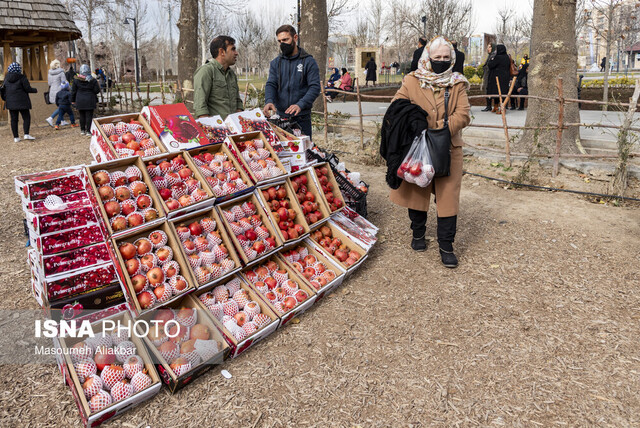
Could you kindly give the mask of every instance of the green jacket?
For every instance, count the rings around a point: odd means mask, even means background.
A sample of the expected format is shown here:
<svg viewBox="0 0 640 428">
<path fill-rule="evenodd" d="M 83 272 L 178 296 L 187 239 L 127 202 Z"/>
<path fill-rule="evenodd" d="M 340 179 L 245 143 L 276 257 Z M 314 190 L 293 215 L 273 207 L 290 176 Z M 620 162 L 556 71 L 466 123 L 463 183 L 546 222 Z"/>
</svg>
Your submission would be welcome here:
<svg viewBox="0 0 640 428">
<path fill-rule="evenodd" d="M 194 110 L 196 118 L 202 115 L 220 115 L 224 119 L 228 115 L 244 109 L 239 93 L 239 89 L 236 75 L 234 71 L 229 68 L 225 71 L 220 63 L 213 59 L 196 69 L 194 76 Z"/>
</svg>

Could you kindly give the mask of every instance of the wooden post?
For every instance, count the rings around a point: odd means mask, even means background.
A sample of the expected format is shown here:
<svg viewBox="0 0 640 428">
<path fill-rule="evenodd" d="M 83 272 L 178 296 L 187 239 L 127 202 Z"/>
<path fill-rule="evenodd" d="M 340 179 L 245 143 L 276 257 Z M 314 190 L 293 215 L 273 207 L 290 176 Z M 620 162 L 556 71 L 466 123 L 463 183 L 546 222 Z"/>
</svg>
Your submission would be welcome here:
<svg viewBox="0 0 640 428">
<path fill-rule="evenodd" d="M 3 45 L 3 55 L 4 57 L 3 72 L 4 75 L 7 71 L 8 67 L 13 61 L 11 53 L 10 43 L 4 40 Z"/>
<path fill-rule="evenodd" d="M 325 83 L 323 80 L 321 83 L 321 95 L 323 100 L 323 104 L 324 110 L 323 108 L 324 126 L 324 144 L 326 145 L 328 142 L 328 121 L 327 102 L 325 88 Z"/>
<path fill-rule="evenodd" d="M 552 177 L 556 177 L 558 173 L 559 165 L 559 157 L 562 143 L 563 129 L 564 109 L 565 101 L 563 95 L 563 78 L 559 77 L 557 82 L 559 107 L 557 137 L 556 146 L 554 154 L 553 165 Z"/>
<path fill-rule="evenodd" d="M 130 83 L 130 94 L 131 104 L 132 110 L 135 110 L 135 106 L 133 94 L 133 83 Z"/>
<path fill-rule="evenodd" d="M 127 96 L 126 86 L 123 86 L 123 91 L 125 102 L 125 111 L 127 112 L 129 111 L 129 107 L 128 103 L 129 103 Z"/>
<path fill-rule="evenodd" d="M 48 42 L 46 51 L 47 55 L 47 64 L 50 64 L 55 58 L 55 51 L 53 43 L 49 43 Z"/>
<path fill-rule="evenodd" d="M 30 52 L 30 68 L 31 66 L 30 73 L 30 80 L 39 80 L 39 70 L 37 61 L 37 57 L 36 50 L 35 46 L 32 46 L 29 48 Z"/>
<path fill-rule="evenodd" d="M 360 88 L 357 76 L 355 79 L 357 99 L 358 105 L 359 116 L 360 126 L 360 136 L 361 148 L 364 149 L 364 133 L 363 122 L 362 109 L 360 92 Z"/>
<path fill-rule="evenodd" d="M 151 84 L 147 83 L 147 101 L 149 105 L 151 103 L 150 92 L 150 85 Z"/>
<path fill-rule="evenodd" d="M 498 90 L 500 99 L 500 108 L 503 125 L 505 136 L 505 156 L 507 165 L 511 167 L 510 150 L 510 142 L 509 138 L 507 122 L 506 117 L 506 106 L 509 101 L 512 92 L 515 85 L 516 78 L 515 77 L 512 79 L 508 93 L 504 101 L 502 101 L 502 96 L 498 77 L 496 77 L 497 85 Z"/>
<path fill-rule="evenodd" d="M 22 48 L 22 67 L 23 73 L 28 79 L 32 79 L 30 77 L 30 72 L 29 57 L 27 48 Z"/>
<path fill-rule="evenodd" d="M 39 47 L 38 45 L 38 52 L 40 67 L 40 80 L 48 80 L 48 64 L 46 60 L 45 53 L 45 49 L 44 45 L 40 45 Z"/>
<path fill-rule="evenodd" d="M 246 109 L 247 97 L 249 86 L 249 82 L 248 80 L 245 87 L 244 96 L 243 105 L 243 109 Z"/>
</svg>

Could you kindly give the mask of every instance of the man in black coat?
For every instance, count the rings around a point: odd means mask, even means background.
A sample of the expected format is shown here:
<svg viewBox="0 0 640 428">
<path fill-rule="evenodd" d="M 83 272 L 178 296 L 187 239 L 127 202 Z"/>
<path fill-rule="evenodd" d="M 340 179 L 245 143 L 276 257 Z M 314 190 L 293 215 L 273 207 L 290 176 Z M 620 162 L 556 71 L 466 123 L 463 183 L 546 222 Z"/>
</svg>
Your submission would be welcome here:
<svg viewBox="0 0 640 428">
<path fill-rule="evenodd" d="M 489 71 L 489 76 L 487 88 L 487 94 L 492 95 L 498 95 L 499 93 L 496 78 L 497 77 L 500 83 L 500 91 L 503 97 L 508 93 L 510 78 L 510 66 L 511 62 L 504 45 L 500 44 L 496 48 L 496 55 L 490 58 L 487 63 Z M 493 97 L 494 105 L 492 112 L 499 113 L 499 97 Z"/>
<path fill-rule="evenodd" d="M 452 45 L 453 45 L 456 57 L 455 63 L 452 71 L 457 72 L 464 75 L 463 70 L 464 68 L 465 54 L 457 49 L 457 42 L 453 40 Z"/>
<path fill-rule="evenodd" d="M 424 37 L 420 37 L 418 41 L 418 48 L 414 51 L 413 56 L 413 58 L 411 64 L 410 72 L 417 70 L 418 66 L 418 62 L 423 52 L 427 42 L 425 38 Z"/>
<path fill-rule="evenodd" d="M 0 91 L 2 98 L 6 103 L 6 107 L 10 113 L 11 128 L 14 138 L 14 142 L 19 142 L 18 127 L 19 116 L 22 116 L 23 122 L 24 140 L 34 140 L 35 138 L 29 134 L 30 124 L 30 109 L 32 108 L 29 93 L 37 93 L 37 89 L 31 87 L 27 78 L 22 72 L 20 65 L 15 62 L 9 65 L 4 82 Z"/>
</svg>

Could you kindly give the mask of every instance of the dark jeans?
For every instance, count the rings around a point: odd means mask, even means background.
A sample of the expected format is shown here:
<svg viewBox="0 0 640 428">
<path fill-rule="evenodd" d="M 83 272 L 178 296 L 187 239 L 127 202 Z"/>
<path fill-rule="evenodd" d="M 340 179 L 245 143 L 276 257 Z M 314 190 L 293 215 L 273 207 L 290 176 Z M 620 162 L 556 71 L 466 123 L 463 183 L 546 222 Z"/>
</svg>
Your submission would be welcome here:
<svg viewBox="0 0 640 428">
<path fill-rule="evenodd" d="M 19 134 L 18 133 L 18 127 L 19 115 L 21 115 L 23 120 L 23 125 L 24 135 L 29 134 L 30 124 L 31 119 L 30 114 L 30 110 L 26 109 L 24 110 L 10 110 L 11 124 L 11 128 L 14 138 L 18 138 Z"/>
<path fill-rule="evenodd" d="M 81 131 L 87 132 L 91 132 L 90 131 L 93 115 L 94 110 L 78 110 L 80 119 L 80 125 Z"/>
<path fill-rule="evenodd" d="M 310 114 L 305 116 L 291 116 L 289 119 L 297 124 L 300 128 L 303 134 L 309 136 L 310 139 L 312 135 L 312 129 L 311 118 Z"/>
<path fill-rule="evenodd" d="M 70 120 L 71 124 L 75 124 L 75 118 L 72 109 L 70 105 L 62 105 L 58 107 L 59 114 L 56 123 L 56 125 L 60 125 L 63 119 L 65 113 L 69 115 Z"/>
</svg>

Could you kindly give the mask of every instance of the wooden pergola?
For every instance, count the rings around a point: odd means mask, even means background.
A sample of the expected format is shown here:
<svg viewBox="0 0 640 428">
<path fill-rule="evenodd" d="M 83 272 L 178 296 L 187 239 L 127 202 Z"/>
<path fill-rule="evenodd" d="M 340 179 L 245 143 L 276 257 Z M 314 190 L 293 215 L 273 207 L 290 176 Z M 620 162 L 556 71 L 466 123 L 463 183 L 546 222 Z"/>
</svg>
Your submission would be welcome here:
<svg viewBox="0 0 640 428">
<path fill-rule="evenodd" d="M 22 49 L 22 66 L 24 74 L 31 80 L 47 80 L 49 63 L 55 58 L 54 49 L 54 43 L 79 39 L 82 35 L 66 9 L 59 0 L 20 0 L 18 1 L 0 1 L 0 39 L 4 56 L 3 73 L 5 73 L 9 64 L 13 61 L 11 48 L 17 48 Z"/>
</svg>

